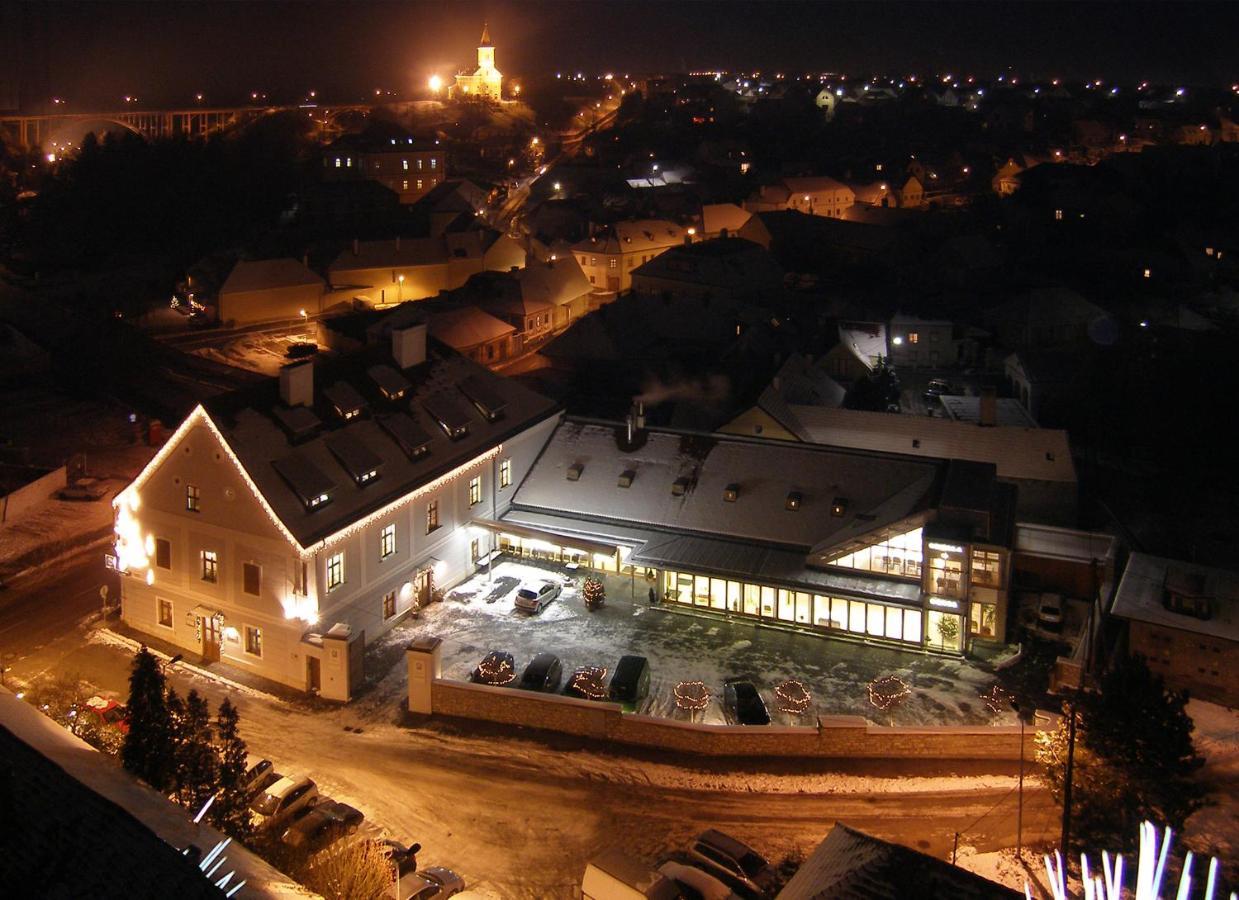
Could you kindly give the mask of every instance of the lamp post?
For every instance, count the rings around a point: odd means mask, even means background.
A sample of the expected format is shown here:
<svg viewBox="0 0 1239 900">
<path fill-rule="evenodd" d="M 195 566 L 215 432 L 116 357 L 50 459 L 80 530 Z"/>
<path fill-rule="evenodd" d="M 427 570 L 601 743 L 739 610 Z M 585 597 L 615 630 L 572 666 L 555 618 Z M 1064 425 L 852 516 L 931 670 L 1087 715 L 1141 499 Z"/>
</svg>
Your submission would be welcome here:
<svg viewBox="0 0 1239 900">
<path fill-rule="evenodd" d="M 1020 752 L 1018 790 L 1017 821 L 1017 859 L 1022 859 L 1022 816 L 1023 794 L 1024 764 L 1025 734 L 1024 730 L 1025 722 L 1023 712 L 1018 701 L 1012 700 L 1011 707 L 1016 712 L 1020 727 Z"/>
</svg>

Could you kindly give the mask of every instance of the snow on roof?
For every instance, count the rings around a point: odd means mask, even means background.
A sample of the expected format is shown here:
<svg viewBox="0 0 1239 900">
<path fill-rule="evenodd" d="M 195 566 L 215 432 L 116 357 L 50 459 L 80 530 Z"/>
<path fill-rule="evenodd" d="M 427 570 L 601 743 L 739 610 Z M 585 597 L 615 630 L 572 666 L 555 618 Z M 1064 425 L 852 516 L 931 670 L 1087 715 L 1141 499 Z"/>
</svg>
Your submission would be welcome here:
<svg viewBox="0 0 1239 900">
<path fill-rule="evenodd" d="M 356 254 L 351 247 L 342 252 L 329 266 L 329 272 L 353 271 L 380 268 L 400 268 L 447 263 L 449 251 L 443 238 L 419 238 L 415 239 L 395 239 L 358 242 Z"/>
<path fill-rule="evenodd" d="M 435 313 L 431 317 L 429 325 L 430 335 L 459 351 L 506 337 L 515 333 L 516 329 L 511 325 L 476 307 L 469 306 Z"/>
<path fill-rule="evenodd" d="M 548 263 L 527 265 L 518 276 L 523 297 L 528 301 L 545 303 L 561 306 L 592 292 L 592 286 L 573 255 L 568 254 Z"/>
<path fill-rule="evenodd" d="M 577 252 L 609 254 L 632 253 L 665 248 L 684 242 L 684 230 L 672 221 L 655 219 L 638 220 L 617 222 L 595 235 L 573 244 L 572 249 Z"/>
<path fill-rule="evenodd" d="M 852 188 L 840 181 L 827 176 L 812 176 L 810 177 L 791 177 L 782 179 L 783 183 L 792 194 L 810 194 L 822 192 L 830 192 L 843 191 L 854 194 Z"/>
<path fill-rule="evenodd" d="M 751 212 L 731 203 L 702 205 L 702 232 L 706 234 L 716 234 L 725 229 L 730 233 L 736 232 L 746 224 L 752 217 Z"/>
<path fill-rule="evenodd" d="M 1110 535 L 1031 523 L 1017 523 L 1015 527 L 1015 553 L 1087 564 L 1095 559 L 1104 564 L 1112 563 L 1115 551 L 1115 539 Z"/>
<path fill-rule="evenodd" d="M 938 399 L 951 420 L 975 424 L 979 422 L 981 400 L 978 396 L 941 395 Z M 995 425 L 1004 426 L 1016 426 L 1032 428 L 1038 427 L 1037 423 L 1019 401 L 1011 398 L 995 398 Z"/>
<path fill-rule="evenodd" d="M 1116 617 L 1217 637 L 1239 643 L 1239 574 L 1226 570 L 1133 552 L 1119 583 L 1111 612 Z M 1199 587 L 1200 595 L 1211 599 L 1211 618 L 1204 619 L 1171 611 L 1163 604 L 1167 582 L 1173 585 L 1177 581 L 1194 581 Z"/>
<path fill-rule="evenodd" d="M 525 509 L 623 522 L 630 525 L 777 544 L 808 550 L 832 538 L 851 539 L 858 529 L 872 531 L 926 510 L 943 464 L 906 458 L 702 434 L 642 431 L 636 448 L 622 449 L 623 427 L 569 420 L 560 424 L 514 498 L 513 505 Z M 831 515 L 834 498 L 847 499 L 844 515 Z M 734 484 L 739 494 L 733 503 L 724 499 L 724 489 Z M 633 473 L 631 485 L 621 488 L 618 477 L 627 470 Z M 799 493 L 799 509 L 788 509 L 789 495 Z M 568 470 L 579 465 L 579 478 L 569 481 Z"/>
<path fill-rule="evenodd" d="M 739 238 L 728 237 L 701 241 L 685 246 L 674 247 L 633 269 L 634 289 L 642 289 L 636 282 L 642 277 L 718 288 L 730 293 L 781 289 L 783 281 L 783 272 L 768 251 L 758 244 Z"/>
<path fill-rule="evenodd" d="M 799 427 L 796 431 L 812 443 L 918 456 L 992 463 L 996 465 L 999 478 L 1075 483 L 1076 475 L 1066 432 L 1062 430 L 1008 426 L 986 427 L 948 419 L 812 406 L 788 405 Z"/>
<path fill-rule="evenodd" d="M 309 285 L 322 287 L 324 280 L 298 260 L 290 258 L 272 259 L 248 261 L 244 260 L 238 261 L 220 290 L 222 295 Z"/>
<path fill-rule="evenodd" d="M 887 345 L 886 326 L 882 323 L 856 323 L 844 322 L 839 325 L 840 342 L 857 357 L 859 361 L 871 370 L 875 368 L 879 357 L 885 358 L 888 354 Z"/>
</svg>

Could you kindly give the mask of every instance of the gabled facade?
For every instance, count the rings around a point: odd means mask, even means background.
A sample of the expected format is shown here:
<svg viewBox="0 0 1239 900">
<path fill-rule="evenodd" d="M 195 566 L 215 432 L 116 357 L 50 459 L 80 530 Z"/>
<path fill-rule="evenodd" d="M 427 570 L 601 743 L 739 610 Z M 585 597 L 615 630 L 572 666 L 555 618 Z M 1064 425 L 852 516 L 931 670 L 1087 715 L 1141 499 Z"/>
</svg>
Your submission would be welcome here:
<svg viewBox="0 0 1239 900">
<path fill-rule="evenodd" d="M 349 135 L 324 150 L 323 162 L 325 179 L 329 181 L 344 181 L 366 179 L 377 182 L 397 194 L 400 204 L 413 204 L 442 183 L 447 177 L 446 152 L 436 145 L 416 142 L 411 138 L 392 137 L 386 140 L 366 140 Z"/>
<path fill-rule="evenodd" d="M 618 222 L 573 245 L 571 249 L 595 294 L 616 294 L 632 289 L 632 270 L 669 249 L 684 243 L 686 231 L 675 223 L 665 220 L 646 219 Z"/>
<path fill-rule="evenodd" d="M 433 343 L 427 348 L 424 324 L 392 333 L 392 353 L 373 346 L 318 373 L 309 362 L 285 367 L 278 386 L 271 382 L 196 408 L 135 481 L 116 499 L 117 567 L 122 574 L 122 619 L 129 625 L 210 661 L 219 659 L 290 687 L 345 701 L 360 679 L 364 643 L 385 632 L 415 605 L 430 601 L 433 591 L 468 576 L 493 548 L 487 537 L 468 528 L 474 518 L 491 519 L 502 512 L 557 420 L 554 404 Z M 329 384 L 316 390 L 316 376 Z"/>
</svg>

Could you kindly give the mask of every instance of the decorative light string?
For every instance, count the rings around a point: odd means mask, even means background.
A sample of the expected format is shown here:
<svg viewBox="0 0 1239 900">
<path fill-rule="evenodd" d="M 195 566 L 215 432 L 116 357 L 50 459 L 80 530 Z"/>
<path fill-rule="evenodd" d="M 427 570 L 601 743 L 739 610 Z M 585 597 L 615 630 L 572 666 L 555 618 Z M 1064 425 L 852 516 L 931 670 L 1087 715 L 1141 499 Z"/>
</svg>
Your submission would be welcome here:
<svg viewBox="0 0 1239 900">
<path fill-rule="evenodd" d="M 711 693 L 703 681 L 681 681 L 674 687 L 673 692 L 676 704 L 679 709 L 691 711 L 700 711 L 706 709 L 710 703 Z"/>
<path fill-rule="evenodd" d="M 812 697 L 807 687 L 801 682 L 793 679 L 782 683 L 775 688 L 774 693 L 779 708 L 782 712 L 795 715 L 802 715 L 810 708 Z"/>
</svg>

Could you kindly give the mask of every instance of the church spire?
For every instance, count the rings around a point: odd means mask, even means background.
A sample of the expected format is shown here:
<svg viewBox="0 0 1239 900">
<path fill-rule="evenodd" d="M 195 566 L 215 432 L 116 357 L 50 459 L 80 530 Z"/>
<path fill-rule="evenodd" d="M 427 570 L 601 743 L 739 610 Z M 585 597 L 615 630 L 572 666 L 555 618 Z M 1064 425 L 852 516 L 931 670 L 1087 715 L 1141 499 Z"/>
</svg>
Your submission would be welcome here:
<svg viewBox="0 0 1239 900">
<path fill-rule="evenodd" d="M 485 21 L 481 38 L 480 47 L 488 47 L 493 46 L 489 35 L 487 23 L 486 25 Z"/>
</svg>

